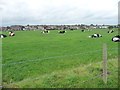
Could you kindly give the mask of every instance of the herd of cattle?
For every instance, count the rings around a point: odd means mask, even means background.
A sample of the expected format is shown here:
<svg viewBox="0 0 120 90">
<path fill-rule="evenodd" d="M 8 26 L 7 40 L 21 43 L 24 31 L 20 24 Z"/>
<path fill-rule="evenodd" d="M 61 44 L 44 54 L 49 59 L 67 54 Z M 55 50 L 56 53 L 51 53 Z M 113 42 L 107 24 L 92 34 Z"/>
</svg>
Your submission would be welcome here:
<svg viewBox="0 0 120 90">
<path fill-rule="evenodd" d="M 112 37 L 112 41 L 115 42 L 120 42 L 120 35 L 115 35 L 117 36 Z M 89 36 L 89 38 L 98 38 L 103 36 L 100 34 L 95 33 L 95 34 Z M 11 37 L 15 36 L 15 33 L 11 31 L 9 33 L 10 38 Z M 59 34 L 63 34 L 67 32 L 65 30 L 61 30 L 60 32 L 59 30 Z M 8 36 L 4 34 L 0 34 L 0 38 L 4 38 Z M 44 30 L 40 33 L 49 33 L 51 31 L 45 30 Z M 115 31 L 113 30 L 109 30 L 108 33 L 113 33 Z M 85 30 L 80 30 L 83 32 L 85 32 Z"/>
<path fill-rule="evenodd" d="M 11 31 L 9 32 L 9 36 L 15 36 L 15 33 Z M 0 38 L 4 38 L 8 36 L 4 34 L 0 34 Z"/>
</svg>

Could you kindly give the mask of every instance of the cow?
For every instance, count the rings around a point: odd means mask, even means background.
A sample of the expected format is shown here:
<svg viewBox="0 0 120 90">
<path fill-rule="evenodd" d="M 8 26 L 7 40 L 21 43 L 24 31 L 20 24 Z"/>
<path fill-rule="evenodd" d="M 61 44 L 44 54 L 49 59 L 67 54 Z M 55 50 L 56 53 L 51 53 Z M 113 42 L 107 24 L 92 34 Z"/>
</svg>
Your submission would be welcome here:
<svg viewBox="0 0 120 90">
<path fill-rule="evenodd" d="M 95 34 L 97 33 L 94 34 L 88 37 L 93 38 L 98 38 L 103 36 L 100 34 Z"/>
<path fill-rule="evenodd" d="M 81 32 L 85 32 L 84 28 L 83 30 L 82 28 Z"/>
<path fill-rule="evenodd" d="M 117 35 L 113 37 L 112 40 L 114 42 L 120 42 L 120 35 Z"/>
<path fill-rule="evenodd" d="M 41 32 L 43 33 L 49 33 L 49 31 L 48 30 L 44 30 L 44 31 Z"/>
<path fill-rule="evenodd" d="M 14 34 L 11 30 L 9 33 L 9 36 L 15 36 L 15 32 Z"/>
<path fill-rule="evenodd" d="M 113 33 L 115 31 L 113 30 L 109 30 L 108 33 Z"/>
<path fill-rule="evenodd" d="M 58 32 L 61 34 L 63 34 L 67 31 L 63 30 Z"/>
<path fill-rule="evenodd" d="M 0 33 L 0 38 L 4 38 L 8 36 L 7 35 L 1 34 Z"/>
</svg>

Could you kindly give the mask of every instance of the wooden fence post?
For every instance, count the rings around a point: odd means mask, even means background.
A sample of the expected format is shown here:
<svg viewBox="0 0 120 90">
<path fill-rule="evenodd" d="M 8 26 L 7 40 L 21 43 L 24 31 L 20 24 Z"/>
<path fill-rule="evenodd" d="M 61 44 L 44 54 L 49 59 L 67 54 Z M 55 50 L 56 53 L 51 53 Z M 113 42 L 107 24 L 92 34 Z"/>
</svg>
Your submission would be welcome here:
<svg viewBox="0 0 120 90">
<path fill-rule="evenodd" d="M 103 44 L 103 80 L 106 85 L 107 83 L 107 45 L 105 44 Z"/>
</svg>

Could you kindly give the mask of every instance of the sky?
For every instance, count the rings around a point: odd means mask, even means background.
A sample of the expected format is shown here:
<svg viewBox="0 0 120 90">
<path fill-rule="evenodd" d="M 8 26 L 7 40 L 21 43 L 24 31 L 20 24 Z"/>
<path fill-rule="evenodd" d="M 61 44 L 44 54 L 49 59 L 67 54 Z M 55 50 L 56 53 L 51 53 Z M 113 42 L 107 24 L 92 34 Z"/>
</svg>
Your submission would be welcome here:
<svg viewBox="0 0 120 90">
<path fill-rule="evenodd" d="M 118 22 L 118 4 L 119 0 L 0 0 L 0 24 L 1 26 L 18 25 L 25 25 L 29 24 L 34 25 L 40 24 L 39 25 L 51 24 L 55 25 L 68 24 L 117 24 Z"/>
</svg>

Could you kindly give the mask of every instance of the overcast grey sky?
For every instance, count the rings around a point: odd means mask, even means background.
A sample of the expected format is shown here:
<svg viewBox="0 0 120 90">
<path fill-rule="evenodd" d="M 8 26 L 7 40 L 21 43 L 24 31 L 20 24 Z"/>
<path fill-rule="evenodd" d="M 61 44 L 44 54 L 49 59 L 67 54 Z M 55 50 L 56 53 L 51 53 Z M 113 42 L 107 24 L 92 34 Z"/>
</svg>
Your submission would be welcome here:
<svg viewBox="0 0 120 90">
<path fill-rule="evenodd" d="M 0 16 L 1 16 L 0 20 L 2 21 L 1 24 L 2 26 L 19 24 L 23 25 L 32 24 L 92 24 L 90 23 L 97 24 L 117 24 L 118 22 L 118 1 L 120 0 L 0 0 Z"/>
</svg>

